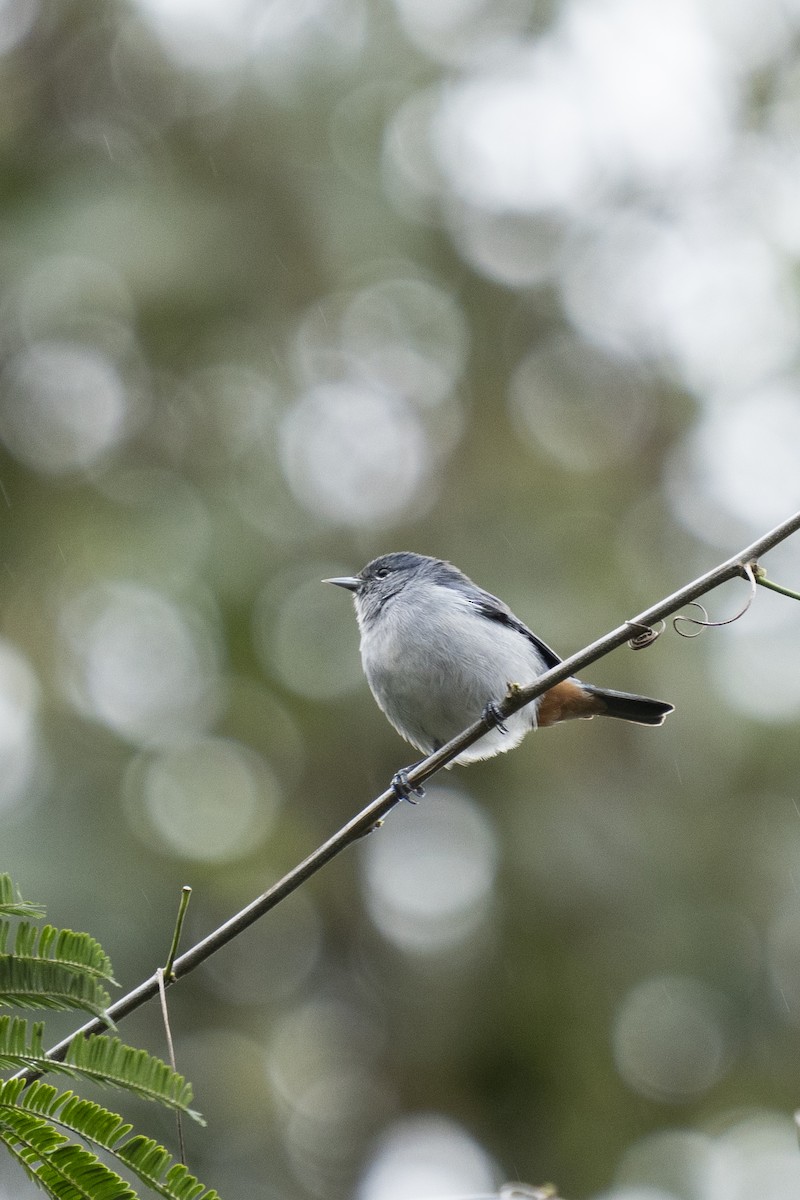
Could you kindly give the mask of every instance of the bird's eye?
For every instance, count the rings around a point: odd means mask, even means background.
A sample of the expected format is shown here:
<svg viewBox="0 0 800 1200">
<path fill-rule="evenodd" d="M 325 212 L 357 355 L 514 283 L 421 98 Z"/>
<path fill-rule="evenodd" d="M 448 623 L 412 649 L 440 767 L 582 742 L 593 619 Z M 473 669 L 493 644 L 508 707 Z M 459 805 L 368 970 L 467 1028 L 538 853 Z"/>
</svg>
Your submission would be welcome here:
<svg viewBox="0 0 800 1200">
<path fill-rule="evenodd" d="M 376 578 L 386 578 L 390 573 L 389 567 L 382 567 L 375 571 Z"/>
</svg>

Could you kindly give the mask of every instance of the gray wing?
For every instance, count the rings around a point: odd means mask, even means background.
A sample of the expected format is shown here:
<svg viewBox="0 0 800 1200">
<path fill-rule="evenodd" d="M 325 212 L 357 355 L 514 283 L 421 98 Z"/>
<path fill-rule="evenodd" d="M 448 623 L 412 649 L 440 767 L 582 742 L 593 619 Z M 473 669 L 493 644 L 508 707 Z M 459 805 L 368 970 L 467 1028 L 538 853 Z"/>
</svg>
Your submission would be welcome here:
<svg viewBox="0 0 800 1200">
<path fill-rule="evenodd" d="M 482 589 L 475 587 L 475 595 L 470 596 L 470 602 L 483 617 L 513 629 L 527 638 L 537 649 L 548 669 L 557 666 L 562 661 L 555 651 L 533 633 L 520 621 L 503 601 Z"/>
</svg>

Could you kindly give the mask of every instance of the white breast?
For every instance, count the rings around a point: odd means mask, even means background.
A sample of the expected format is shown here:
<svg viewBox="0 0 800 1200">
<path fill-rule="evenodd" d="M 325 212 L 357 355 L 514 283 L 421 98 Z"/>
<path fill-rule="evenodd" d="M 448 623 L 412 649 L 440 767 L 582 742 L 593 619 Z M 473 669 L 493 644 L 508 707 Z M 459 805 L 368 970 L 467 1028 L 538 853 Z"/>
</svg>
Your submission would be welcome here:
<svg viewBox="0 0 800 1200">
<path fill-rule="evenodd" d="M 387 603 L 377 619 L 365 629 L 362 623 L 361 655 L 365 674 L 377 703 L 400 734 L 427 754 L 479 718 L 489 700 L 502 700 L 510 683 L 528 684 L 546 668 L 534 644 L 519 632 L 481 615 L 460 592 L 426 582 L 423 587 L 412 584 Z M 515 747 L 535 722 L 534 704 L 506 720 L 508 732 L 492 731 L 459 756 L 458 762 L 476 761 Z"/>
</svg>

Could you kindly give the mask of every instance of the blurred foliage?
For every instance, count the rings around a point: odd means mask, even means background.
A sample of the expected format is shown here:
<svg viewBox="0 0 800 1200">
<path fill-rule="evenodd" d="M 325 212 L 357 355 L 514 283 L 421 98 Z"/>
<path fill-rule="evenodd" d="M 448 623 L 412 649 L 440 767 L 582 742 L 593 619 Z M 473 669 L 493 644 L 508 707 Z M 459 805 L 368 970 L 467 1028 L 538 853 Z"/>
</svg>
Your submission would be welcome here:
<svg viewBox="0 0 800 1200">
<path fill-rule="evenodd" d="M 187 937 L 200 937 L 282 874 L 378 792 L 410 755 L 376 710 L 359 671 L 356 627 L 345 598 L 317 582 L 400 547 L 450 558 L 566 654 L 743 546 L 800 505 L 798 35 L 796 3 L 627 0 L 426 4 L 416 0 L 106 0 L 2 0 L 0 10 L 0 515 L 5 586 L 0 604 L 0 793 L 3 863 L 58 923 L 92 928 L 131 987 L 165 958 L 182 884 L 196 889 Z M 661 731 L 585 722 L 530 738 L 516 753 L 453 774 L 170 993 L 180 1071 L 193 1079 L 209 1130 L 189 1136 L 189 1167 L 230 1198 L 399 1200 L 493 1191 L 505 1176 L 557 1180 L 564 1195 L 616 1197 L 646 1186 L 674 1200 L 796 1196 L 800 1169 L 789 1114 L 798 1103 L 800 813 L 797 798 L 800 620 L 792 601 L 761 593 L 746 619 L 691 642 L 666 634 L 648 653 L 617 652 L 591 671 L 593 681 L 670 699 L 678 709 Z M 125 1038 L 161 1050 L 160 1017 L 151 1008 L 127 1019 Z M 768 557 L 770 578 L 798 587 L 797 539 Z M 736 610 L 744 584 L 731 583 L 711 599 L 712 616 Z M 154 1137 L 172 1137 L 147 1111 Z M 0 1195 L 21 1193 L 0 1174 Z"/>
</svg>

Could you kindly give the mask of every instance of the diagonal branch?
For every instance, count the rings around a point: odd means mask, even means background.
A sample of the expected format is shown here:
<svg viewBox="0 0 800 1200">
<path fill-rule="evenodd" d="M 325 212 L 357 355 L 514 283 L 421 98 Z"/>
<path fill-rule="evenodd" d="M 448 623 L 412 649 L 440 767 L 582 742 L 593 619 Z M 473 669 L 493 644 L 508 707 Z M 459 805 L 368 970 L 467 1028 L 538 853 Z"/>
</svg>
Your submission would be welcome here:
<svg viewBox="0 0 800 1200">
<path fill-rule="evenodd" d="M 542 675 L 531 686 L 511 689 L 498 707 L 503 716 L 508 716 L 541 695 L 547 690 L 630 640 L 637 626 L 650 626 L 672 615 L 682 607 L 732 578 L 746 575 L 745 566 L 756 563 L 760 556 L 800 529 L 800 516 L 798 512 L 734 556 L 624 623 Z M 170 983 L 186 975 L 279 903 L 344 849 L 374 828 L 377 822 L 400 802 L 392 788 L 386 790 L 310 855 L 264 893 L 174 961 L 172 975 L 165 983 Z M 409 783 L 417 787 L 433 776 L 491 728 L 489 721 L 482 719 L 407 772 Z M 117 1021 L 159 993 L 158 972 L 108 1008 L 108 1016 Z M 104 1020 L 94 1019 L 48 1051 L 49 1058 L 62 1061 L 73 1038 L 105 1031 Z M 35 1073 L 22 1073 L 32 1078 Z"/>
</svg>

